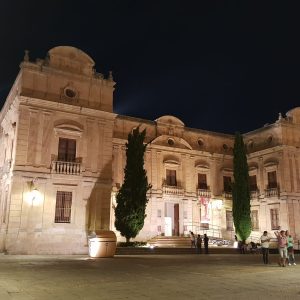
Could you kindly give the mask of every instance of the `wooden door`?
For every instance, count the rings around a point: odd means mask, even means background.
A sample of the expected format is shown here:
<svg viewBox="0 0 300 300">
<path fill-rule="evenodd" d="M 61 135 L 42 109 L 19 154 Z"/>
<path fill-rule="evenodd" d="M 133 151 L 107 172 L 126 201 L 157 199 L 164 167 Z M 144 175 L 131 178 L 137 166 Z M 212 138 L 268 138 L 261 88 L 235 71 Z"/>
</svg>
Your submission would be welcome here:
<svg viewBox="0 0 300 300">
<path fill-rule="evenodd" d="M 179 204 L 174 204 L 174 234 L 175 236 L 179 236 Z"/>
</svg>

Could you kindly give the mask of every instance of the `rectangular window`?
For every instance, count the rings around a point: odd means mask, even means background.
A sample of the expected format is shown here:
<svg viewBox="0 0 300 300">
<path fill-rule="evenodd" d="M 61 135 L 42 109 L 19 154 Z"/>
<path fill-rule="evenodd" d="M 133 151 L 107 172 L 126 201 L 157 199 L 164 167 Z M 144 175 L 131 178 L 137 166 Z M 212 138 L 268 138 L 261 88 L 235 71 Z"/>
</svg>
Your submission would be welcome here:
<svg viewBox="0 0 300 300">
<path fill-rule="evenodd" d="M 228 231 L 232 231 L 233 229 L 233 218 L 232 211 L 230 211 L 226 210 L 226 228 Z"/>
<path fill-rule="evenodd" d="M 71 217 L 72 196 L 72 192 L 58 191 L 57 190 L 56 199 L 55 219 L 55 223 L 70 223 Z"/>
<path fill-rule="evenodd" d="M 273 172 L 269 172 L 267 173 L 268 177 L 268 189 L 275 188 L 277 188 L 277 178 L 276 171 L 271 171 Z"/>
<path fill-rule="evenodd" d="M 278 230 L 279 228 L 279 213 L 278 209 L 270 209 L 271 225 L 271 229 L 274 230 Z"/>
<path fill-rule="evenodd" d="M 158 225 L 157 228 L 158 233 L 161 233 L 161 225 Z"/>
<path fill-rule="evenodd" d="M 257 210 L 253 210 L 252 212 L 251 210 L 251 222 L 252 230 L 258 230 L 259 228 L 258 212 Z"/>
<path fill-rule="evenodd" d="M 184 211 L 184 219 L 187 219 L 187 211 Z"/>
<path fill-rule="evenodd" d="M 160 218 L 161 218 L 161 209 L 158 209 L 157 212 L 157 217 Z"/>
<path fill-rule="evenodd" d="M 229 176 L 223 176 L 224 192 L 226 192 L 231 193 L 232 191 L 231 177 Z"/>
<path fill-rule="evenodd" d="M 76 160 L 76 140 L 72 139 L 63 138 L 59 138 L 58 155 L 58 161 L 75 162 Z"/>
<path fill-rule="evenodd" d="M 249 185 L 250 191 L 257 191 L 257 182 L 256 175 L 251 175 L 253 176 L 249 176 Z"/>
<path fill-rule="evenodd" d="M 206 174 L 202 174 L 198 173 L 198 189 L 202 189 L 207 190 L 207 178 Z"/>
<path fill-rule="evenodd" d="M 183 228 L 184 231 L 187 231 L 187 225 L 184 225 Z"/>
<path fill-rule="evenodd" d="M 170 186 L 177 186 L 176 174 L 176 170 L 171 170 L 167 169 L 166 172 L 166 184 Z"/>
</svg>

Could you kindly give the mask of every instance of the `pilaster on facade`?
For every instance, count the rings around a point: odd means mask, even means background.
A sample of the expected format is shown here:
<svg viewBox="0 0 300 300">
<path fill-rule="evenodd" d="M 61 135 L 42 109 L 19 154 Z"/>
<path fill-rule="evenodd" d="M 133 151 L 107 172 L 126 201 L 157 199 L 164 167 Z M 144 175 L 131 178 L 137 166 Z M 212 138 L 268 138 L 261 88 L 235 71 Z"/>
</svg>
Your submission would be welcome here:
<svg viewBox="0 0 300 300">
<path fill-rule="evenodd" d="M 233 136 L 186 127 L 182 121 L 172 116 L 163 116 L 153 121 L 118 115 L 112 112 L 114 83 L 111 74 L 106 78 L 93 70 L 94 61 L 80 50 L 72 47 L 57 47 L 49 51 L 48 59 L 30 62 L 28 56 L 21 66 L 21 70 L 10 92 L 0 115 L 1 130 L 0 139 L 3 146 L 0 154 L 0 250 L 5 248 L 12 253 L 87 253 L 87 235 L 92 231 L 114 229 L 114 210 L 116 194 L 123 183 L 126 160 L 126 142 L 128 133 L 138 126 L 147 129 L 146 141 L 148 145 L 146 149 L 144 164 L 151 188 L 148 192 L 147 216 L 144 227 L 136 239 L 145 240 L 158 235 L 188 235 L 190 230 L 201 234 L 206 233 L 213 238 L 233 238 L 232 213 L 232 195 L 230 189 L 225 189 L 225 184 L 233 180 Z M 300 239 L 300 201 L 299 140 L 300 108 L 295 108 L 274 123 L 244 135 L 248 153 L 249 173 L 252 177 L 251 202 L 252 217 L 257 221 L 252 236 L 257 236 L 264 230 L 272 232 L 278 228 L 289 229 L 294 237 Z M 42 195 L 40 204 L 34 196 L 37 191 Z M 37 179 L 39 183 L 34 187 L 27 184 Z"/>
</svg>

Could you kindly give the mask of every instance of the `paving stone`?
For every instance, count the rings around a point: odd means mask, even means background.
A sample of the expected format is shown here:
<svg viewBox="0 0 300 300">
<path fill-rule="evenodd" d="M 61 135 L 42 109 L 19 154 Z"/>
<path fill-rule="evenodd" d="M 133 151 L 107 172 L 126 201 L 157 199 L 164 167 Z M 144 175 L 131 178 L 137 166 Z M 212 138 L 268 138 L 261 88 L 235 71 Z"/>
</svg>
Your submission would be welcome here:
<svg viewBox="0 0 300 300">
<path fill-rule="evenodd" d="M 299 286 L 300 266 L 294 266 L 283 268 L 277 267 L 277 255 L 271 255 L 273 264 L 263 265 L 261 255 L 236 255 L 221 254 L 199 255 L 175 255 L 122 255 L 106 259 L 91 259 L 85 256 L 0 256 L 0 300 L 53 300 L 73 300 L 108 299 L 112 300 L 123 299 L 243 299 L 300 299 L 300 290 Z"/>
</svg>

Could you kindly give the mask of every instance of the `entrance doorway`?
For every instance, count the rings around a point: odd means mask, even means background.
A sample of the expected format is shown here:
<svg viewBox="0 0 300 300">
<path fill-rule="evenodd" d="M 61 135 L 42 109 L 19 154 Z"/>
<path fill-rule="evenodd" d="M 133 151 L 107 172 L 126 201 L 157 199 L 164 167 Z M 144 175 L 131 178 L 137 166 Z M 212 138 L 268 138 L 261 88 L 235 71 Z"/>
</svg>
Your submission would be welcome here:
<svg viewBox="0 0 300 300">
<path fill-rule="evenodd" d="M 179 236 L 180 232 L 179 227 L 179 204 L 177 203 L 165 203 L 165 236 Z"/>
<path fill-rule="evenodd" d="M 179 236 L 179 204 L 174 204 L 174 234 L 175 236 Z"/>
</svg>

